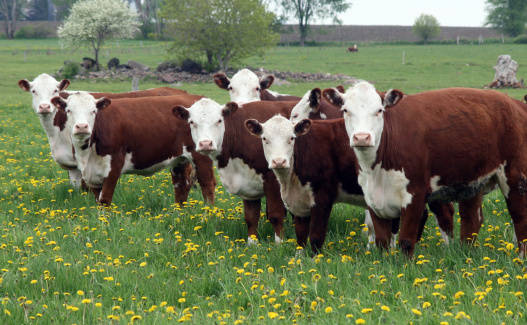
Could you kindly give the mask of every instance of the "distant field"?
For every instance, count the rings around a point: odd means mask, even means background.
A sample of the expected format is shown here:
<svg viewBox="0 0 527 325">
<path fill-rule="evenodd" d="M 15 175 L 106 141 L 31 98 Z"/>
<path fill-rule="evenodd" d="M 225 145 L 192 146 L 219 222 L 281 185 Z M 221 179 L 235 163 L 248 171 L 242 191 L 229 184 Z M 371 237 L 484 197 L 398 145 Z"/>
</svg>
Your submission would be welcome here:
<svg viewBox="0 0 527 325">
<path fill-rule="evenodd" d="M 62 49 L 57 40 L 19 41 L 0 40 L 0 57 L 3 71 L 0 78 L 0 247 L 0 324 L 127 324 L 133 322 L 148 324 L 187 322 L 195 324 L 499 324 L 524 324 L 527 316 L 527 267 L 514 250 L 512 222 L 501 194 L 493 192 L 482 202 L 485 219 L 474 248 L 459 244 L 459 216 L 455 216 L 455 239 L 446 246 L 433 219 L 429 220 L 422 241 L 417 244 L 414 260 L 407 260 L 397 249 L 386 252 L 367 248 L 367 239 L 363 234 L 364 210 L 340 204 L 334 206 L 323 254 L 313 258 L 298 256 L 293 226 L 287 217 L 284 244 L 274 245 L 272 228 L 262 211 L 258 245 L 247 247 L 241 200 L 226 193 L 219 182 L 215 207 L 205 207 L 199 188 L 192 191 L 188 204 L 176 207 L 169 173 L 165 171 L 151 177 L 123 176 L 117 186 L 111 209 L 98 208 L 92 195 L 71 189 L 65 171 L 52 161 L 47 138 L 31 105 L 30 95 L 18 88 L 17 80 L 57 71 L 66 59 L 79 61 L 91 51 Z M 423 46 L 384 46 L 362 46 L 358 54 L 346 53 L 343 48 L 309 48 L 279 47 L 269 52 L 264 61 L 260 58 L 247 59 L 247 65 L 275 70 L 340 73 L 371 81 L 381 90 L 397 88 L 409 94 L 445 87 L 480 87 L 491 82 L 494 75 L 493 67 L 499 54 L 510 54 L 520 65 L 518 77 L 526 76 L 527 51 L 520 45 Z M 102 51 L 102 58 L 117 56 L 123 61 L 132 59 L 154 67 L 165 59 L 165 43 L 159 42 L 110 42 Z M 73 81 L 69 88 L 96 91 L 130 91 L 131 80 Z M 181 87 L 192 93 L 204 94 L 221 103 L 228 101 L 228 93 L 217 88 L 212 81 L 204 84 L 185 84 Z M 300 96 L 312 88 L 336 86 L 329 83 L 295 83 L 271 89 Z M 518 100 L 527 93 L 526 89 L 502 90 Z M 140 83 L 140 89 L 164 86 L 154 81 Z"/>
</svg>

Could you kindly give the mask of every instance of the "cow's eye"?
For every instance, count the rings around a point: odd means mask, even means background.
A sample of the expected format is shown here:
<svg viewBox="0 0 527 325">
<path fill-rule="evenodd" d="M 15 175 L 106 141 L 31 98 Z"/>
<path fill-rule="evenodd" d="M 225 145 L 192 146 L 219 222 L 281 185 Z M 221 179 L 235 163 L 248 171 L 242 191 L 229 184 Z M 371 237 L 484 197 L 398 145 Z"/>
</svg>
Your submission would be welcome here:
<svg viewBox="0 0 527 325">
<path fill-rule="evenodd" d="M 57 89 L 56 88 L 55 93 L 58 93 L 60 91 Z"/>
<path fill-rule="evenodd" d="M 298 114 L 295 114 L 291 117 L 296 118 L 298 117 Z"/>
<path fill-rule="evenodd" d="M 191 125 L 194 125 L 194 122 L 193 121 L 189 121 L 190 126 Z"/>
<path fill-rule="evenodd" d="M 340 110 L 342 110 L 342 112 L 347 113 L 348 111 L 348 110 L 344 108 Z"/>
<path fill-rule="evenodd" d="M 267 141 L 266 137 L 262 137 L 263 142 L 264 141 Z"/>
<path fill-rule="evenodd" d="M 256 91 L 260 91 L 260 87 L 258 87 L 257 86 Z"/>
<path fill-rule="evenodd" d="M 93 109 L 92 114 L 96 114 L 97 112 L 98 111 L 94 110 Z"/>
<path fill-rule="evenodd" d="M 380 109 L 376 112 L 375 116 L 379 116 L 382 112 L 383 113 L 384 110 L 382 108 Z"/>
<path fill-rule="evenodd" d="M 233 89 L 233 88 L 229 86 L 228 89 L 230 91 L 234 90 Z"/>
<path fill-rule="evenodd" d="M 222 123 L 222 119 L 219 119 L 218 122 L 218 124 Z"/>
<path fill-rule="evenodd" d="M 294 141 L 295 139 L 294 135 L 293 137 L 290 138 L 290 141 Z"/>
<path fill-rule="evenodd" d="M 66 113 L 70 113 L 72 111 L 70 109 L 66 109 Z"/>
<path fill-rule="evenodd" d="M 31 91 L 33 92 L 31 93 L 36 94 L 36 91 L 34 90 Z"/>
</svg>

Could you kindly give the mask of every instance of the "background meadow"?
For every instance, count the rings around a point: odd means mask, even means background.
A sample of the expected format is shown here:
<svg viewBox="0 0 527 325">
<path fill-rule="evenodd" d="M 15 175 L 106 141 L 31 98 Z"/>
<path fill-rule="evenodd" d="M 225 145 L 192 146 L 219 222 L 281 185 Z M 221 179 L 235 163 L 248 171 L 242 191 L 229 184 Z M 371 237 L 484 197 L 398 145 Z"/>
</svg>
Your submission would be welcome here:
<svg viewBox="0 0 527 325">
<path fill-rule="evenodd" d="M 98 208 L 92 195 L 71 188 L 65 171 L 52 161 L 46 136 L 32 107 L 30 95 L 19 88 L 16 81 L 26 78 L 32 81 L 38 74 L 58 72 L 64 60 L 79 60 L 92 53 L 87 49 L 75 50 L 61 47 L 57 40 L 0 40 L 0 59 L 2 63 L 0 117 L 0 324 L 34 324 L 156 323 L 160 324 L 180 322 L 228 324 L 264 323 L 341 324 L 413 323 L 418 324 L 515 324 L 524 323 L 527 317 L 527 268 L 516 252 L 511 221 L 503 198 L 499 192 L 490 193 L 483 202 L 484 222 L 474 248 L 459 243 L 459 216 L 455 217 L 455 237 L 448 246 L 442 240 L 435 220 L 430 218 L 422 240 L 417 246 L 413 260 L 407 260 L 397 249 L 386 252 L 367 248 L 363 210 L 340 204 L 334 206 L 323 254 L 311 259 L 298 254 L 291 217 L 286 218 L 285 243 L 275 246 L 273 231 L 262 210 L 258 245 L 247 247 L 241 200 L 228 194 L 218 182 L 215 207 L 205 206 L 199 188 L 192 190 L 188 203 L 176 207 L 169 172 L 161 172 L 152 177 L 125 175 L 119 181 L 111 208 Z M 343 74 L 374 82 L 379 90 L 396 88 L 410 94 L 426 90 L 456 86 L 480 88 L 492 81 L 494 74 L 492 67 L 500 54 L 510 54 L 520 65 L 517 77 L 522 79 L 527 73 L 523 66 L 527 60 L 526 46 L 506 44 L 474 45 L 387 45 L 363 44 L 358 54 L 346 53 L 344 47 L 276 47 L 263 58 L 249 58 L 247 65 L 274 70 Z M 155 67 L 166 58 L 164 42 L 126 41 L 109 43 L 101 52 L 102 60 L 116 56 L 123 62 L 131 59 Z M 73 80 L 70 89 L 116 92 L 131 91 L 131 80 Z M 212 81 L 208 83 L 185 84 L 180 87 L 192 93 L 205 95 L 221 103 L 229 101 L 227 92 L 218 88 Z M 334 87 L 333 83 L 294 83 L 286 86 L 271 86 L 272 90 L 301 96 L 314 87 Z M 518 100 L 527 93 L 524 89 L 502 90 Z M 156 81 L 142 79 L 140 89 L 164 86 Z"/>
</svg>

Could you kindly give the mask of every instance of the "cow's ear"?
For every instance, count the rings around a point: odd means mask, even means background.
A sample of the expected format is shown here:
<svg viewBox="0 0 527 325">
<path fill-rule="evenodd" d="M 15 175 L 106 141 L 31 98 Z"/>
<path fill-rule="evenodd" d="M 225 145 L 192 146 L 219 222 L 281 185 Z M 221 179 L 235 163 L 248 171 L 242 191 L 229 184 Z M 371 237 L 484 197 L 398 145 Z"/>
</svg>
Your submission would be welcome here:
<svg viewBox="0 0 527 325">
<path fill-rule="evenodd" d="M 345 88 L 341 85 L 337 86 L 335 89 L 337 90 L 342 94 L 346 93 L 345 92 Z"/>
<path fill-rule="evenodd" d="M 111 99 L 106 97 L 102 97 L 96 102 L 96 106 L 98 110 L 102 110 L 109 106 L 111 103 Z"/>
<path fill-rule="evenodd" d="M 58 109 L 64 111 L 65 111 L 66 107 L 67 107 L 67 103 L 66 102 L 63 98 L 59 96 L 55 96 L 50 100 L 53 105 Z"/>
<path fill-rule="evenodd" d="M 229 117 L 237 111 L 239 107 L 236 102 L 228 102 L 222 110 L 222 116 L 225 118 Z"/>
<path fill-rule="evenodd" d="M 185 107 L 181 105 L 178 105 L 172 108 L 172 114 L 178 118 L 183 120 L 188 121 L 189 117 L 189 111 Z"/>
<path fill-rule="evenodd" d="M 294 126 L 294 132 L 296 136 L 300 136 L 305 134 L 310 130 L 312 123 L 312 121 L 308 119 L 302 119 L 301 121 L 297 122 Z"/>
<path fill-rule="evenodd" d="M 384 99 L 385 99 L 386 92 L 381 92 L 377 90 L 376 91 L 377 93 L 380 97 L 382 102 L 384 103 Z"/>
<path fill-rule="evenodd" d="M 249 119 L 245 121 L 245 127 L 248 131 L 250 133 L 255 136 L 260 137 L 262 133 L 262 127 L 260 123 L 255 119 Z"/>
<path fill-rule="evenodd" d="M 266 76 L 260 80 L 260 90 L 262 90 L 269 89 L 272 84 L 273 84 L 275 77 L 272 75 L 268 75 Z"/>
<path fill-rule="evenodd" d="M 223 89 L 224 89 L 228 90 L 230 83 L 230 79 L 223 73 L 218 73 L 214 75 L 213 79 L 217 86 Z"/>
<path fill-rule="evenodd" d="M 527 95 L 525 95 L 523 99 L 527 104 Z"/>
<path fill-rule="evenodd" d="M 387 107 L 395 106 L 404 96 L 403 92 L 399 90 L 395 89 L 391 89 L 385 94 L 383 102 L 383 106 L 386 108 Z"/>
<path fill-rule="evenodd" d="M 341 93 L 336 89 L 332 88 L 327 88 L 329 89 L 326 89 L 322 92 L 322 96 L 332 104 L 339 107 L 342 107 L 344 103 L 343 100 Z"/>
<path fill-rule="evenodd" d="M 19 80 L 18 83 L 19 87 L 25 91 L 30 91 L 30 82 L 26 79 L 22 79 L 24 80 Z"/>
<path fill-rule="evenodd" d="M 62 91 L 66 89 L 70 84 L 70 80 L 66 79 L 62 79 L 64 80 L 61 80 L 58 87 L 59 91 Z"/>
<path fill-rule="evenodd" d="M 319 110 L 321 102 L 321 90 L 318 88 L 316 88 L 312 90 L 309 95 L 309 106 L 313 112 L 317 112 Z"/>
</svg>

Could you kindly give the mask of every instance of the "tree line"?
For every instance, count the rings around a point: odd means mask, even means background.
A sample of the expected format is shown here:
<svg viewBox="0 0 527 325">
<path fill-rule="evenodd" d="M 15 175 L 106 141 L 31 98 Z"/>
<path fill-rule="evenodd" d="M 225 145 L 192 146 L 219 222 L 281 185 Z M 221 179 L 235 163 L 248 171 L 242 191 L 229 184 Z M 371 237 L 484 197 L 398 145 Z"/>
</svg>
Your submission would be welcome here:
<svg viewBox="0 0 527 325">
<path fill-rule="evenodd" d="M 139 34 L 144 38 L 162 38 L 174 41 L 168 52 L 177 59 L 191 58 L 200 62 L 208 69 L 228 69 L 230 65 L 252 55 L 263 55 L 266 49 L 277 44 L 283 25 L 287 22 L 294 22 L 299 28 L 299 44 L 303 46 L 314 22 L 330 20 L 337 24 L 341 23 L 339 15 L 351 8 L 352 4 L 346 0 L 0 0 L 0 16 L 4 23 L 4 37 L 10 39 L 15 37 L 16 24 L 20 19 L 31 20 L 47 20 L 51 18 L 63 21 L 58 31 L 59 37 L 66 43 L 75 46 L 86 45 L 93 48 L 96 62 L 98 59 L 98 52 L 106 40 L 132 37 Z M 515 37 L 524 33 L 527 20 L 527 0 L 486 0 L 487 17 L 485 25 L 501 31 L 506 35 Z M 423 14 L 415 20 L 413 30 L 426 44 L 428 40 L 438 35 L 440 31 L 440 24 L 434 16 Z M 135 13 L 130 11 L 129 5 L 135 6 Z M 272 3 L 275 12 L 271 12 L 269 8 Z"/>
</svg>

